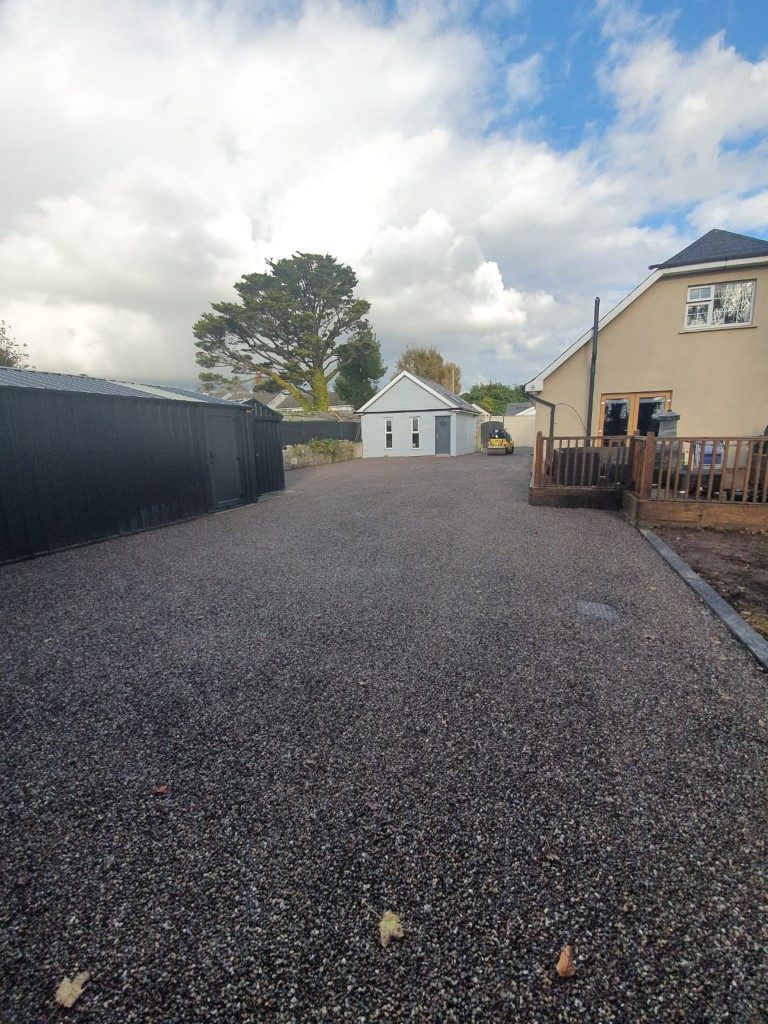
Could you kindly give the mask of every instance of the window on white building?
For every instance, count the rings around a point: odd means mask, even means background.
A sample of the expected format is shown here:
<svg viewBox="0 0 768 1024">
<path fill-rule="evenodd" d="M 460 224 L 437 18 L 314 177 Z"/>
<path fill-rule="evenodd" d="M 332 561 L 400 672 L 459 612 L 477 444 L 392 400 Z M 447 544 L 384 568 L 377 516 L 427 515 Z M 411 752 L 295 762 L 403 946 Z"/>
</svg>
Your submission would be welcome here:
<svg viewBox="0 0 768 1024">
<path fill-rule="evenodd" d="M 420 446 L 419 423 L 419 417 L 415 415 L 412 419 L 412 448 L 417 450 Z"/>
<path fill-rule="evenodd" d="M 385 448 L 391 449 L 393 446 L 392 419 L 387 417 L 385 420 Z"/>
<path fill-rule="evenodd" d="M 717 284 L 692 286 L 688 288 L 685 321 L 685 329 L 729 326 L 750 324 L 752 322 L 755 285 L 755 281 L 730 281 Z"/>
</svg>

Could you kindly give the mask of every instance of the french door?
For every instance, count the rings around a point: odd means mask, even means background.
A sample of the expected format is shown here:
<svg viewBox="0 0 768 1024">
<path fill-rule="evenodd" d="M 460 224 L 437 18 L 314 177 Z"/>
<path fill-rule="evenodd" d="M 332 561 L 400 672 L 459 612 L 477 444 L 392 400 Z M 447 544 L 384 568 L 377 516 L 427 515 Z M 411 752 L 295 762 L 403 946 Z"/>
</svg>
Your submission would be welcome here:
<svg viewBox="0 0 768 1024">
<path fill-rule="evenodd" d="M 668 411 L 671 406 L 672 391 L 644 392 L 605 394 L 601 395 L 599 422 L 599 436 L 630 436 L 639 431 L 643 436 L 649 431 L 658 431 L 656 415 L 661 412 Z"/>
</svg>

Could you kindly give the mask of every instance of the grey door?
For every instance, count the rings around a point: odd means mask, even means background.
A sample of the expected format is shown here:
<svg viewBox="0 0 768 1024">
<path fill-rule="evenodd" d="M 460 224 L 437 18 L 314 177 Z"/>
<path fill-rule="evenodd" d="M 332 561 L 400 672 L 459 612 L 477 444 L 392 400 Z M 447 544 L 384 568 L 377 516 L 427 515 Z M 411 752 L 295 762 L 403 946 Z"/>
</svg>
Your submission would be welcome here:
<svg viewBox="0 0 768 1024">
<path fill-rule="evenodd" d="M 450 455 L 451 427 L 451 416 L 435 416 L 435 454 Z"/>
<path fill-rule="evenodd" d="M 238 457 L 234 417 L 229 411 L 210 410 L 208 414 L 208 429 L 211 472 L 215 508 L 219 509 L 233 506 L 242 503 L 242 492 L 240 466 Z"/>
</svg>

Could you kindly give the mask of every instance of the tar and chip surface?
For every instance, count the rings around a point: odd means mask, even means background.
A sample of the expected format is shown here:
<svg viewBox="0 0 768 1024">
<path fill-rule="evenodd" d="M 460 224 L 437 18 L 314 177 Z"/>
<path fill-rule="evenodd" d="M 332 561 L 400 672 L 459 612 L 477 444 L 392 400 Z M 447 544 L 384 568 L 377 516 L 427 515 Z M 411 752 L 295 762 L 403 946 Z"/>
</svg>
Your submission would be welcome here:
<svg viewBox="0 0 768 1024">
<path fill-rule="evenodd" d="M 259 1021 L 441 1022 L 758 1022 L 765 1012 L 761 920 L 766 757 L 765 676 L 638 534 L 613 514 L 528 507 L 525 500 L 531 461 L 520 453 L 505 461 L 477 457 L 356 462 L 290 475 L 291 494 L 222 515 L 0 569 L 0 672 L 3 688 L 2 798 L 2 1021 L 29 1024 L 49 1016 L 60 979 L 88 970 L 89 987 L 59 1022 L 174 1024 Z M 381 949 L 376 919 L 390 907 L 401 917 L 405 938 Z M 565 943 L 574 944 L 576 976 L 561 982 L 553 968 Z M 584 616 L 576 601 L 611 606 L 615 622 Z"/>
</svg>

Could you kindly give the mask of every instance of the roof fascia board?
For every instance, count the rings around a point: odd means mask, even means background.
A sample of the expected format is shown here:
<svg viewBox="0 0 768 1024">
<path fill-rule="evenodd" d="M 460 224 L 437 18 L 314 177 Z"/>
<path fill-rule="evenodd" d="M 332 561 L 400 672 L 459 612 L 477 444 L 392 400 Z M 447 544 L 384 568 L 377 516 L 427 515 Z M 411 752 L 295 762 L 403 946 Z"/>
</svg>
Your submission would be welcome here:
<svg viewBox="0 0 768 1024">
<path fill-rule="evenodd" d="M 691 274 L 710 271 L 723 271 L 744 266 L 760 265 L 768 263 L 768 259 L 768 255 L 726 260 L 720 260 L 703 263 L 689 264 L 664 268 L 658 268 L 663 276 L 671 276 L 683 274 Z"/>
<path fill-rule="evenodd" d="M 659 279 L 666 277 L 730 270 L 741 267 L 754 266 L 768 263 L 768 256 L 752 257 L 728 260 L 723 260 L 665 268 L 660 267 L 646 278 L 599 322 L 599 329 L 605 327 Z M 526 384 L 526 393 L 536 393 L 542 389 L 532 386 L 541 383 L 590 340 L 592 335 L 591 327 L 543 371 Z"/>
<path fill-rule="evenodd" d="M 404 378 L 408 378 L 439 401 L 445 406 L 452 409 L 459 408 L 450 404 L 446 399 L 408 371 L 404 370 L 394 378 L 362 406 L 357 410 L 358 414 L 366 411 L 368 407 L 385 395 L 394 385 Z"/>
<path fill-rule="evenodd" d="M 599 322 L 599 330 L 606 326 L 663 276 L 662 272 L 657 270 L 644 279 L 640 284 L 605 315 Z M 543 381 L 572 356 L 577 351 L 592 338 L 592 328 L 590 328 L 580 337 L 542 372 L 526 384 L 526 392 L 530 393 L 536 390 L 531 385 Z"/>
</svg>

